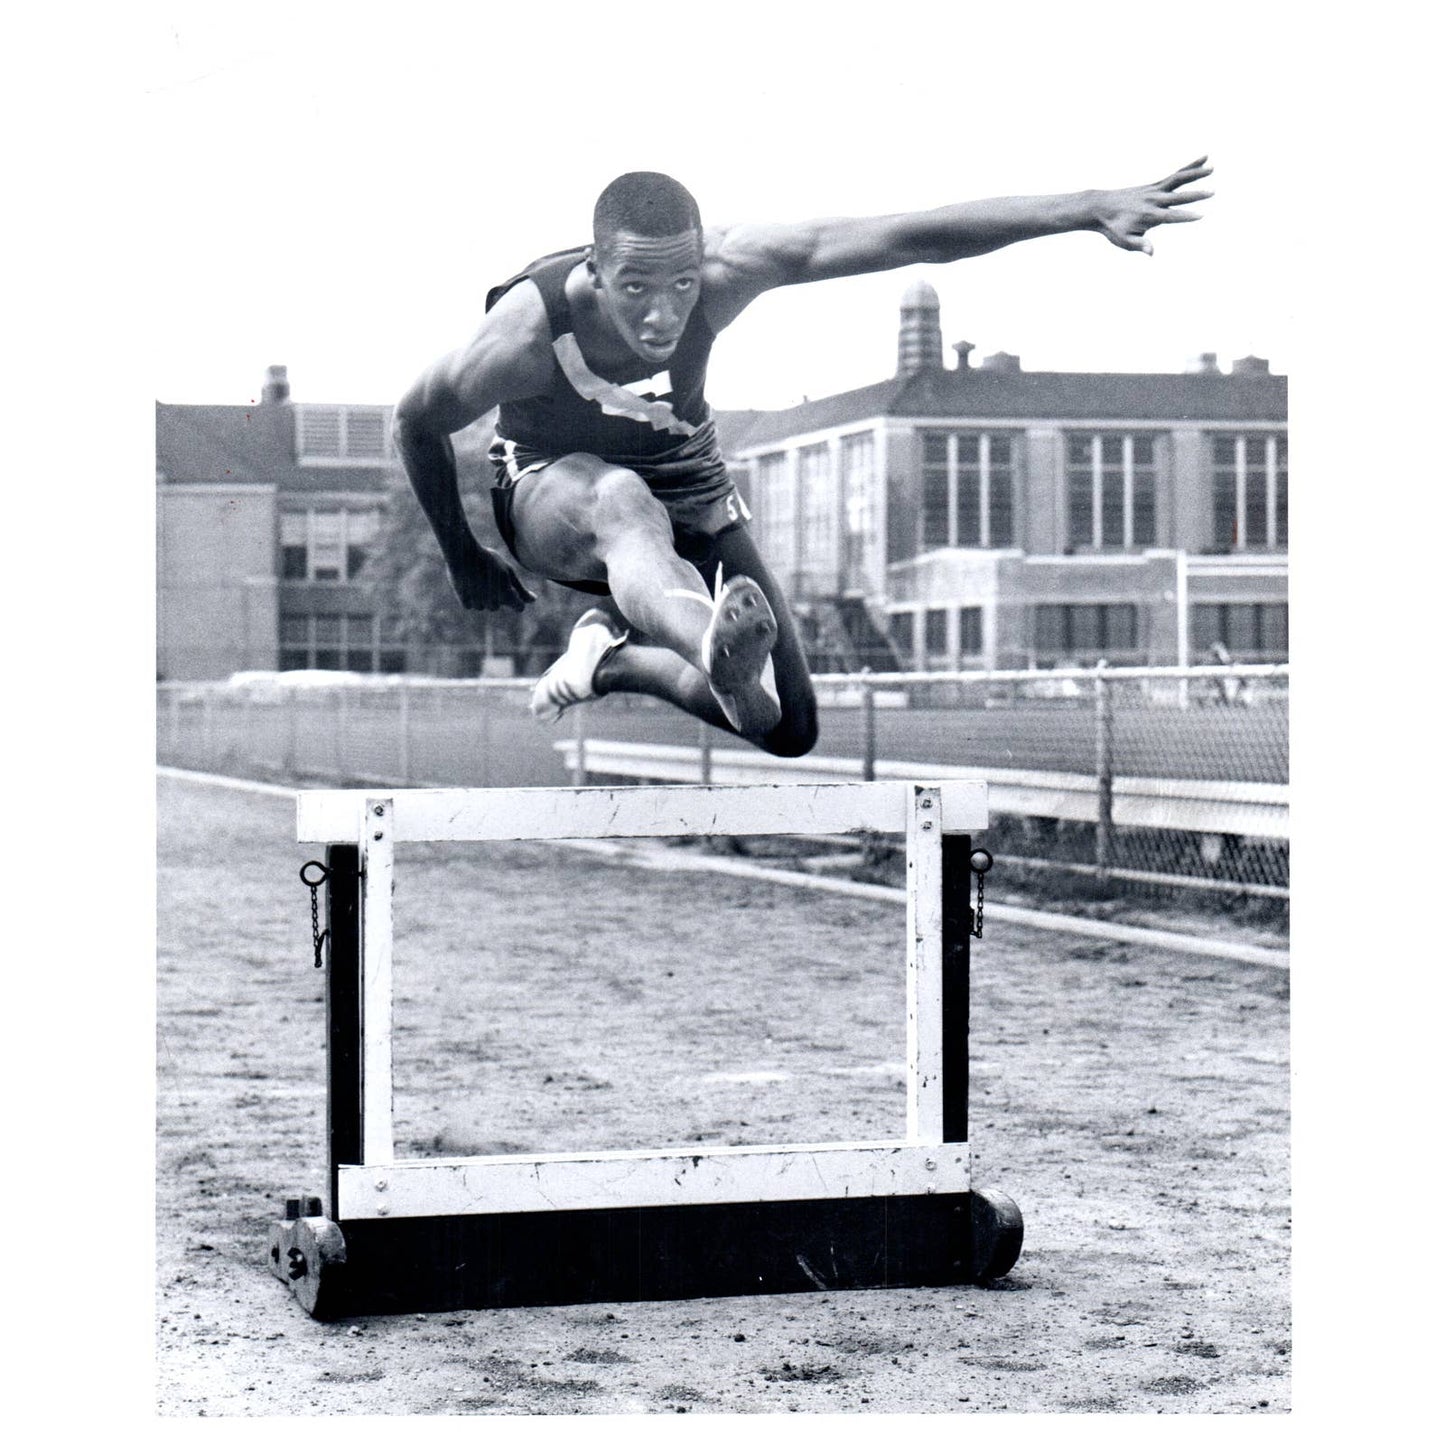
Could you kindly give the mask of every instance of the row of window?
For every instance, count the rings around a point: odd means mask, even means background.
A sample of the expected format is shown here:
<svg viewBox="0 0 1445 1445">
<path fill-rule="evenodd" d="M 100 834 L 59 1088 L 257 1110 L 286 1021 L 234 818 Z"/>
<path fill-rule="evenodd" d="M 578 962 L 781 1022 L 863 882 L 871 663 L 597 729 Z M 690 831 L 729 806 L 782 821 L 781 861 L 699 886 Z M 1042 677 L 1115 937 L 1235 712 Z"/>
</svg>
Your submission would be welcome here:
<svg viewBox="0 0 1445 1445">
<path fill-rule="evenodd" d="M 281 614 L 279 666 L 285 670 L 312 668 L 370 673 L 404 672 L 406 659 L 400 620 L 363 613 Z M 1085 663 L 1097 658 L 1138 653 L 1141 646 L 1140 611 L 1136 605 L 1121 603 L 1036 604 L 1032 609 L 1032 650 L 1043 661 L 1073 660 Z M 1208 603 L 1190 607 L 1191 645 L 1199 657 L 1222 645 L 1236 661 L 1256 657 L 1283 658 L 1288 655 L 1288 609 L 1285 603 Z M 920 654 L 924 666 L 947 667 L 953 658 L 980 658 L 984 651 L 983 609 L 974 606 L 896 611 L 889 618 L 891 638 L 905 668 Z M 957 629 L 956 644 L 950 637 L 950 625 Z M 921 631 L 914 620 L 921 615 Z"/>
<path fill-rule="evenodd" d="M 1031 610 L 1032 653 L 1042 661 L 1069 659 L 1086 663 L 1098 658 L 1139 653 L 1143 644 L 1139 606 L 1129 603 L 1036 604 Z M 1288 606 L 1284 603 L 1209 603 L 1190 606 L 1191 646 L 1196 656 L 1204 656 L 1220 645 L 1236 660 L 1258 657 L 1283 659 L 1288 656 Z M 974 607 L 900 610 L 890 615 L 890 636 L 905 666 L 920 654 L 925 666 L 946 667 L 952 658 L 979 658 L 984 652 L 982 608 Z M 949 638 L 951 619 L 956 619 L 957 646 Z M 922 615 L 921 637 L 914 618 Z"/>
<path fill-rule="evenodd" d="M 1155 437 L 1149 434 L 1070 435 L 1067 445 L 1068 546 L 1092 550 L 1128 550 L 1157 544 Z"/>
<path fill-rule="evenodd" d="M 283 670 L 306 669 L 342 670 L 367 673 L 392 673 L 405 671 L 406 659 L 399 619 L 360 613 L 334 614 L 281 614 L 279 627 L 280 635 L 279 667 Z"/>
<path fill-rule="evenodd" d="M 870 431 L 842 437 L 837 447 L 841 487 L 841 528 L 837 523 L 840 489 L 836 487 L 832 450 L 827 442 L 799 448 L 795 474 L 786 453 L 769 454 L 758 459 L 753 526 L 760 548 L 787 575 L 824 566 L 837 566 L 837 586 L 844 590 L 865 585 L 866 556 L 876 540 L 874 437 Z M 841 555 L 834 556 L 834 542 L 841 532 Z"/>
<path fill-rule="evenodd" d="M 1226 604 L 1196 604 L 1190 607 L 1191 643 L 1196 652 L 1204 653 L 1220 644 L 1237 660 L 1252 653 L 1282 658 L 1288 655 L 1288 605 L 1283 603 L 1230 603 Z"/>
<path fill-rule="evenodd" d="M 379 532 L 380 509 L 356 510 L 313 510 L 283 512 L 280 518 L 281 573 L 283 580 L 310 581 L 351 581 L 359 575 Z"/>
<path fill-rule="evenodd" d="M 978 607 L 932 608 L 922 610 L 922 649 L 924 657 L 931 660 L 947 659 L 953 653 L 948 636 L 950 616 L 956 616 L 959 633 L 958 655 L 965 657 L 977 656 L 983 653 L 983 624 L 982 609 Z M 889 620 L 891 641 L 906 667 L 915 655 L 915 611 L 903 611 L 891 614 Z"/>
<path fill-rule="evenodd" d="M 1005 548 L 1019 545 L 1014 503 L 1023 460 L 1020 435 L 1006 432 L 927 429 L 922 432 L 921 545 L 926 548 L 959 547 Z M 1128 550 L 1159 545 L 1158 505 L 1162 436 L 1156 433 L 1069 433 L 1066 438 L 1066 546 L 1091 551 Z M 1219 550 L 1267 550 L 1287 547 L 1287 439 L 1281 434 L 1222 434 L 1211 437 L 1212 545 Z M 835 490 L 829 444 L 820 442 L 797 450 L 796 497 L 787 453 L 771 453 L 758 459 L 755 509 L 765 556 L 794 556 L 793 528 L 798 525 L 799 558 L 826 556 L 832 534 Z M 872 433 L 862 433 L 840 439 L 845 539 L 869 534 L 874 480 Z"/>
<path fill-rule="evenodd" d="M 1213 530 L 1215 545 L 1233 550 L 1257 550 L 1281 548 L 1287 545 L 1287 442 L 1284 436 L 1215 436 L 1212 446 L 1213 499 Z"/>
<path fill-rule="evenodd" d="M 925 548 L 961 546 L 1006 547 L 1014 545 L 1013 505 L 1015 440 L 1007 434 L 938 432 L 923 433 L 922 543 Z"/>
</svg>

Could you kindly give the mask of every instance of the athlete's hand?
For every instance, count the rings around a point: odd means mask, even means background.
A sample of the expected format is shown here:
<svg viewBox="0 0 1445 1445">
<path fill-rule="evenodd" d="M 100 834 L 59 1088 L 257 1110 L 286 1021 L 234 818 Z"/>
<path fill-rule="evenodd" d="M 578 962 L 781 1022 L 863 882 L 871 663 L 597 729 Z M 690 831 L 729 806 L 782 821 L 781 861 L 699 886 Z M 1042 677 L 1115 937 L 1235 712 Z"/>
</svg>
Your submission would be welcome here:
<svg viewBox="0 0 1445 1445">
<path fill-rule="evenodd" d="M 1113 244 L 1127 250 L 1154 254 L 1145 232 L 1157 225 L 1199 220 L 1199 213 L 1177 208 L 1210 198 L 1213 192 L 1182 189 L 1212 174 L 1206 158 L 1202 157 L 1155 184 L 1123 189 L 1097 191 L 1091 194 L 1095 209 L 1094 229 L 1100 230 Z"/>
<path fill-rule="evenodd" d="M 465 557 L 449 564 L 448 571 L 452 585 L 463 607 L 469 610 L 490 611 L 506 608 L 519 612 L 536 597 L 520 580 L 511 566 L 495 551 L 476 544 Z"/>
</svg>

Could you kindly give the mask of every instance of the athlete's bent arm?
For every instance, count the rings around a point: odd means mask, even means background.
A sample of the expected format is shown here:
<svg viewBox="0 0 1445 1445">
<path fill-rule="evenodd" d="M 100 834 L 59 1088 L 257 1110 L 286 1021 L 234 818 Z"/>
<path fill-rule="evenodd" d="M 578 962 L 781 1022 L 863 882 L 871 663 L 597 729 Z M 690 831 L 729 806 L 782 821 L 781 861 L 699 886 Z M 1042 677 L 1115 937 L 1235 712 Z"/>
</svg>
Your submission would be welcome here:
<svg viewBox="0 0 1445 1445">
<path fill-rule="evenodd" d="M 440 545 L 452 585 L 463 606 L 471 610 L 521 609 L 534 598 L 502 556 L 478 543 L 464 515 L 451 434 L 471 424 L 501 402 L 525 395 L 545 384 L 548 372 L 532 343 L 537 324 L 527 297 L 515 295 L 518 288 L 501 299 L 470 343 L 430 367 L 401 398 L 394 411 L 392 436 L 406 475 Z"/>
<path fill-rule="evenodd" d="M 984 254 L 1023 240 L 1076 231 L 1098 231 L 1122 249 L 1153 253 L 1146 232 L 1155 225 L 1198 220 L 1198 214 L 1179 208 L 1208 198 L 1210 192 L 1185 189 L 1212 173 L 1203 157 L 1152 185 L 1029 197 L 1006 197 L 954 204 L 931 210 L 867 218 L 833 218 L 797 224 L 735 226 L 709 236 L 708 255 L 713 271 L 705 279 L 710 293 L 709 319 L 715 327 L 726 324 L 755 296 L 775 287 L 881 271 L 919 263 L 944 263 Z"/>
</svg>

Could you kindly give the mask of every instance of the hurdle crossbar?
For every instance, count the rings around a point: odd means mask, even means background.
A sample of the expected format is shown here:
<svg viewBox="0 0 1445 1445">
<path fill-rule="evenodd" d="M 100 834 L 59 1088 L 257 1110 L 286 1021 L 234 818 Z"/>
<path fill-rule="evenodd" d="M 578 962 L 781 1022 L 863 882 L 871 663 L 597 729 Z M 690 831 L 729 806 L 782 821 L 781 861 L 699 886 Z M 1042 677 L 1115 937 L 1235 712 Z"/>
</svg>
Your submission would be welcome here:
<svg viewBox="0 0 1445 1445">
<path fill-rule="evenodd" d="M 970 832 L 987 825 L 986 783 L 971 780 L 773 785 L 489 789 L 325 790 L 298 794 L 297 838 L 328 844 L 328 920 L 333 931 L 328 993 L 331 1227 L 346 1235 L 345 1268 L 328 1267 L 347 1282 L 317 1303 L 314 1279 L 297 1293 L 314 1313 L 632 1298 L 965 1279 L 980 1274 L 978 1248 L 969 1230 L 968 1066 L 967 1053 Z M 846 833 L 865 830 L 906 835 L 906 1135 L 892 1140 L 397 1160 L 392 1095 L 392 886 L 397 842 Z M 379 1235 L 442 1260 L 440 1289 L 431 1293 L 398 1269 Z M 819 1273 L 814 1238 L 827 1238 L 832 1272 Z M 535 1254 L 532 1279 L 515 1252 Z M 679 1249 L 711 1260 L 680 1265 Z"/>
</svg>

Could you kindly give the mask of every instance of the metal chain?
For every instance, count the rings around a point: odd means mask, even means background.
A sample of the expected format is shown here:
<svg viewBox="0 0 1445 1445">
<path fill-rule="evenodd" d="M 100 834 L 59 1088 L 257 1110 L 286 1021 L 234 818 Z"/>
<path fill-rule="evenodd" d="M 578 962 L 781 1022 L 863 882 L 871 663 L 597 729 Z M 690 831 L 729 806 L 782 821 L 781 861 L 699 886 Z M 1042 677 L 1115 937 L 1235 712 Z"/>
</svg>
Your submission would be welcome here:
<svg viewBox="0 0 1445 1445">
<path fill-rule="evenodd" d="M 323 949 L 330 938 L 330 930 L 321 931 L 319 919 L 318 892 L 322 884 L 330 878 L 330 870 L 323 864 L 316 860 L 310 860 L 300 868 L 301 881 L 312 891 L 310 903 L 314 952 L 314 967 L 320 969 L 323 965 Z M 314 880 L 307 877 L 307 870 L 312 868 L 318 869 L 320 876 Z"/>
<path fill-rule="evenodd" d="M 976 849 L 970 856 L 969 867 L 977 879 L 977 900 L 971 932 L 973 936 L 979 938 L 983 937 L 985 875 L 993 865 L 992 855 L 985 849 Z"/>
</svg>

